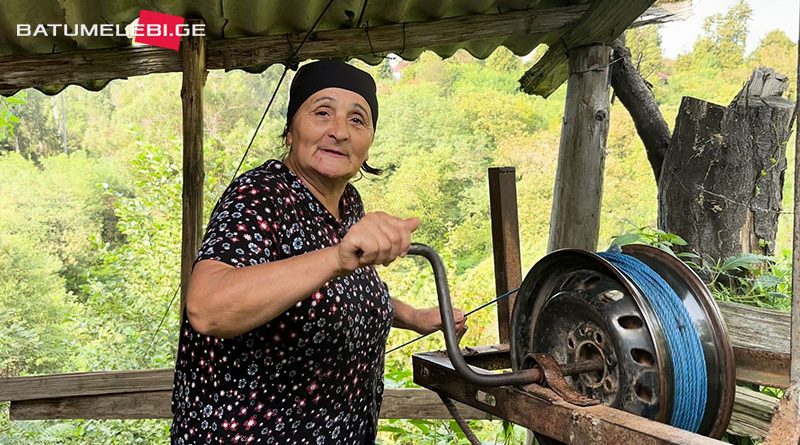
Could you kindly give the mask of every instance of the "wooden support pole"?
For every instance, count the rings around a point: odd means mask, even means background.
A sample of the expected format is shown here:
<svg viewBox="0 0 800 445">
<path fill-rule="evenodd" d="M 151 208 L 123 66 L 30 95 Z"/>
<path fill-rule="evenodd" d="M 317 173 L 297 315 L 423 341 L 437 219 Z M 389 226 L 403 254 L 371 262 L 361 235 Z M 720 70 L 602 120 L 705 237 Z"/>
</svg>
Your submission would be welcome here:
<svg viewBox="0 0 800 445">
<path fill-rule="evenodd" d="M 489 169 L 490 206 L 496 290 L 498 296 L 520 286 L 521 282 L 521 266 L 515 170 L 513 167 L 496 167 Z M 510 337 L 510 325 L 511 313 L 516 295 L 512 295 L 498 302 L 497 307 L 499 338 L 500 343 L 508 344 Z"/>
<path fill-rule="evenodd" d="M 790 380 L 792 384 L 800 385 L 800 116 L 800 88 L 795 87 L 795 108 L 794 112 L 795 122 L 795 151 L 794 168 L 793 225 L 792 300 L 792 307 L 791 311 L 792 321 L 791 358 Z M 797 75 L 800 76 L 800 37 L 798 43 Z M 800 81 L 800 77 L 796 77 L 796 82 Z"/>
<path fill-rule="evenodd" d="M 609 98 L 608 67 L 611 49 L 603 45 L 576 47 L 569 51 L 569 74 L 564 117 L 560 142 L 558 164 L 551 217 L 548 250 L 569 247 L 595 251 L 598 242 L 606 141 L 609 125 Z"/>
<path fill-rule="evenodd" d="M 181 318 L 184 311 L 189 279 L 193 262 L 201 241 L 203 226 L 203 188 L 204 178 L 203 155 L 203 89 L 206 79 L 206 42 L 204 36 L 187 36 L 181 43 L 181 57 L 183 68 L 181 95 L 183 112 L 183 171 L 182 216 L 181 273 L 181 303 L 180 308 Z"/>
<path fill-rule="evenodd" d="M 794 197 L 792 267 L 792 290 L 790 360 L 790 386 L 786 391 L 776 412 L 771 425 L 769 433 L 765 440 L 763 445 L 800 444 L 800 325 L 800 271 L 800 156 L 800 135 L 800 118 L 798 114 L 800 110 L 800 89 L 796 89 L 795 105 L 796 141 L 795 150 Z M 797 73 L 800 77 L 800 39 L 798 39 L 798 48 Z"/>
</svg>

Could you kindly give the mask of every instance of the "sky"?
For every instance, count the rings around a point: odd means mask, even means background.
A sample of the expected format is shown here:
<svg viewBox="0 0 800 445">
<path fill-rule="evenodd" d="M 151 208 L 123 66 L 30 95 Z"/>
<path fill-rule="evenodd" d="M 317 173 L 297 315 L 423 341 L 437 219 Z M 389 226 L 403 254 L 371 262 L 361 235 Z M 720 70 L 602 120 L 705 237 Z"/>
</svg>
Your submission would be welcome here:
<svg viewBox="0 0 800 445">
<path fill-rule="evenodd" d="M 746 46 L 746 53 L 751 52 L 768 32 L 777 29 L 784 31 L 792 40 L 797 41 L 798 37 L 798 22 L 800 18 L 800 0 L 748 0 L 748 4 L 753 11 Z M 693 0 L 692 8 L 693 12 L 692 16 L 683 21 L 668 23 L 662 26 L 661 32 L 662 42 L 665 57 L 674 58 L 679 54 L 690 52 L 693 44 L 702 31 L 702 27 L 706 17 L 719 13 L 724 14 L 738 0 Z"/>
</svg>

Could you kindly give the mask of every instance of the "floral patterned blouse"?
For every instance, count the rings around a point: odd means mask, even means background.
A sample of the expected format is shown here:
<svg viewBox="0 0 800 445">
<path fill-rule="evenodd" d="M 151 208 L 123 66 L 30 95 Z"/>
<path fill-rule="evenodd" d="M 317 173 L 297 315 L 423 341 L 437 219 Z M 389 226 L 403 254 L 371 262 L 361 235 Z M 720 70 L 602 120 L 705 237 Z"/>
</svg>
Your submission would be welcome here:
<svg viewBox="0 0 800 445">
<path fill-rule="evenodd" d="M 265 325 L 234 338 L 225 339 L 202 335 L 195 331 L 185 315 L 180 335 L 172 398 L 173 422 L 171 430 L 171 444 L 304 444 L 374 444 L 377 431 L 377 420 L 383 393 L 382 373 L 385 345 L 393 314 L 388 290 L 373 267 L 366 267 L 327 282 L 317 291 Z M 196 260 L 211 259 L 242 267 L 280 260 L 337 244 L 364 213 L 360 196 L 354 187 L 348 183 L 339 205 L 341 220 L 337 221 L 283 163 L 272 160 L 238 177 L 225 192 L 213 214 Z"/>
</svg>

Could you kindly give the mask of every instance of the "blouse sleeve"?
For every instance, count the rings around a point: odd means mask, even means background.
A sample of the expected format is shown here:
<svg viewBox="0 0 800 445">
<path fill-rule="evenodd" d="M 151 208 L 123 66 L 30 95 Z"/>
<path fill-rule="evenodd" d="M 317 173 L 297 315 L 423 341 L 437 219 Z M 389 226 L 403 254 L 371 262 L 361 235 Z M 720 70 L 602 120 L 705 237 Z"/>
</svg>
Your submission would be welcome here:
<svg viewBox="0 0 800 445">
<path fill-rule="evenodd" d="M 276 207 L 266 185 L 257 177 L 250 177 L 243 175 L 230 186 L 220 199 L 208 225 L 205 236 L 195 260 L 195 264 L 202 259 L 213 259 L 237 267 L 241 267 L 268 262 L 276 259 L 277 249 L 280 244 L 278 237 Z"/>
</svg>

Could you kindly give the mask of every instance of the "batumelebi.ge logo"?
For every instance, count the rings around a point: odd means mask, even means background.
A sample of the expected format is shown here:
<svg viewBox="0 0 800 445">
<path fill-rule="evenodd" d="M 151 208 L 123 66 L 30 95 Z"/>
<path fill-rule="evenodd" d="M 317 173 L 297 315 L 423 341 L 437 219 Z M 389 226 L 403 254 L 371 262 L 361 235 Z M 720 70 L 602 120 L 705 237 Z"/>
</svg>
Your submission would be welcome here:
<svg viewBox="0 0 800 445">
<path fill-rule="evenodd" d="M 71 25 L 63 24 L 17 24 L 17 37 L 55 37 L 59 36 L 72 37 L 125 37 L 132 38 L 134 43 L 150 45 L 175 50 L 179 49 L 181 37 L 190 36 L 205 36 L 205 24 L 199 23 L 186 24 L 183 17 L 145 10 L 141 10 L 137 20 L 126 26 L 115 24 L 75 24 Z"/>
</svg>

